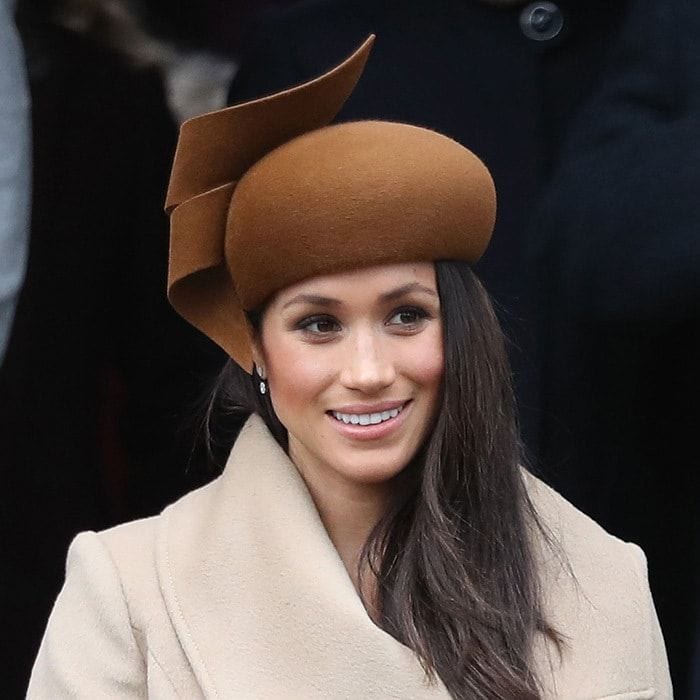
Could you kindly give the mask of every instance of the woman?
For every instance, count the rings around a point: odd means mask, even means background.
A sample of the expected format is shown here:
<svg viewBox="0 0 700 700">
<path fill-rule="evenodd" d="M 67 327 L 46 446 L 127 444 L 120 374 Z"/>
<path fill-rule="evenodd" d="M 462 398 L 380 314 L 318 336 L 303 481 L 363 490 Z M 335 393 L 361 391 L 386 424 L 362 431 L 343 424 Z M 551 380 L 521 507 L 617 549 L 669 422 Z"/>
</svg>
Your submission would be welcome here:
<svg viewBox="0 0 700 700">
<path fill-rule="evenodd" d="M 489 172 L 471 152 L 444 136 L 406 124 L 359 122 L 326 127 L 351 92 L 369 53 L 371 38 L 347 61 L 315 81 L 276 95 L 196 119 L 183 126 L 167 198 L 171 221 L 170 301 L 181 314 L 224 348 L 234 361 L 221 378 L 220 394 L 246 400 L 252 415 L 240 433 L 221 477 L 150 519 L 77 537 L 69 554 L 67 581 L 52 614 L 30 684 L 29 697 L 454 698 L 668 698 L 671 693 L 664 648 L 647 584 L 644 557 L 638 548 L 616 540 L 522 469 L 509 375 L 502 338 L 486 295 L 469 267 L 485 251 L 495 218 L 495 194 Z"/>
</svg>

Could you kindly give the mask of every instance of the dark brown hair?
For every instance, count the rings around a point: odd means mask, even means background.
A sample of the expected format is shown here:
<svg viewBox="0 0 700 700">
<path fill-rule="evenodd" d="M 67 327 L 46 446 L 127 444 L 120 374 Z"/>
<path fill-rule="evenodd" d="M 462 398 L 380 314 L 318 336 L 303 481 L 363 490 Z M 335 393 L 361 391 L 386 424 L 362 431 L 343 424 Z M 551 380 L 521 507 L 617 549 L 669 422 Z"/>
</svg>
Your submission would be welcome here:
<svg viewBox="0 0 700 700">
<path fill-rule="evenodd" d="M 443 322 L 445 367 L 440 408 L 430 437 L 400 477 L 391 507 L 372 532 L 364 548 L 359 571 L 372 570 L 378 581 L 379 625 L 416 653 L 429 677 L 439 676 L 454 698 L 475 700 L 503 698 L 533 699 L 541 697 L 531 658 L 534 637 L 541 632 L 559 645 L 560 638 L 544 619 L 531 540 L 533 534 L 547 538 L 527 494 L 522 469 L 522 456 L 511 377 L 503 335 L 487 294 L 467 263 L 436 262 L 436 273 Z M 268 395 L 259 396 L 256 380 L 229 362 L 208 405 L 207 436 L 220 407 L 229 415 L 259 412 L 279 443 L 286 449 L 287 433 L 274 413 Z M 260 323 L 260 313 L 251 317 L 254 327 Z"/>
</svg>

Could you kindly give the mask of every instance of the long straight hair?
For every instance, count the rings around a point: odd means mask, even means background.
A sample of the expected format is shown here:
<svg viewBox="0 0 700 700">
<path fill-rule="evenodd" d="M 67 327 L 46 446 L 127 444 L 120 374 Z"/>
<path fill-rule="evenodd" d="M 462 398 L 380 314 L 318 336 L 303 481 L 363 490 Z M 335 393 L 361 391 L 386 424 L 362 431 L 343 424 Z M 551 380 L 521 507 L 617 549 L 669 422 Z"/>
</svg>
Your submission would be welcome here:
<svg viewBox="0 0 700 700">
<path fill-rule="evenodd" d="M 397 481 L 392 503 L 369 537 L 363 549 L 358 574 L 371 570 L 377 581 L 378 625 L 416 653 L 429 679 L 439 677 L 455 700 L 488 700 L 500 698 L 535 699 L 541 697 L 531 655 L 535 635 L 543 634 L 559 645 L 560 637 L 544 618 L 532 542 L 533 532 L 547 537 L 528 496 L 521 467 L 523 461 L 512 383 L 503 334 L 486 291 L 468 265 L 456 261 L 436 262 L 436 277 L 441 304 L 445 364 L 440 404 L 431 435 Z M 259 395 L 256 381 L 231 362 L 224 370 L 208 404 L 204 430 L 213 452 L 223 457 L 231 442 L 214 437 L 215 417 L 222 413 L 239 421 L 251 412 L 259 413 L 280 445 L 287 450 L 287 433 L 274 412 L 268 395 Z M 263 313 L 251 315 L 252 326 L 259 328 Z"/>
</svg>

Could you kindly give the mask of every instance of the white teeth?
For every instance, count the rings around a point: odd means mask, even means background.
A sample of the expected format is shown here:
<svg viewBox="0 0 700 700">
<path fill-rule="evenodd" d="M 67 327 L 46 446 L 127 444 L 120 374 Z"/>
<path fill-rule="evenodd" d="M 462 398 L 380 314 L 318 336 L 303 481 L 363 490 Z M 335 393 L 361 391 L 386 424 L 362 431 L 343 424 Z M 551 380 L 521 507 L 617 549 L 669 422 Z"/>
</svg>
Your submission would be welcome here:
<svg viewBox="0 0 700 700">
<path fill-rule="evenodd" d="M 378 424 L 396 417 L 403 410 L 403 406 L 397 408 L 381 412 L 366 414 L 347 414 L 335 411 L 332 411 L 333 416 L 338 420 L 346 424 L 363 425 Z"/>
</svg>

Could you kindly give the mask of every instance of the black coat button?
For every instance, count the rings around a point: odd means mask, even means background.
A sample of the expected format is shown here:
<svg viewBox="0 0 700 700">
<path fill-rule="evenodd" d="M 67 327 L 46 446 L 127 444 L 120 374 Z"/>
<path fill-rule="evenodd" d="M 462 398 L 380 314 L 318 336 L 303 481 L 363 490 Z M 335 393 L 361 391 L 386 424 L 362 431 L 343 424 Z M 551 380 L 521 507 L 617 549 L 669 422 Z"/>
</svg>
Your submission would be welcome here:
<svg viewBox="0 0 700 700">
<path fill-rule="evenodd" d="M 543 1 L 531 3 L 523 9 L 520 15 L 520 27 L 526 37 L 535 41 L 548 41 L 558 36 L 562 30 L 564 23 L 564 18 L 562 13 L 558 6 L 551 2 Z"/>
</svg>

